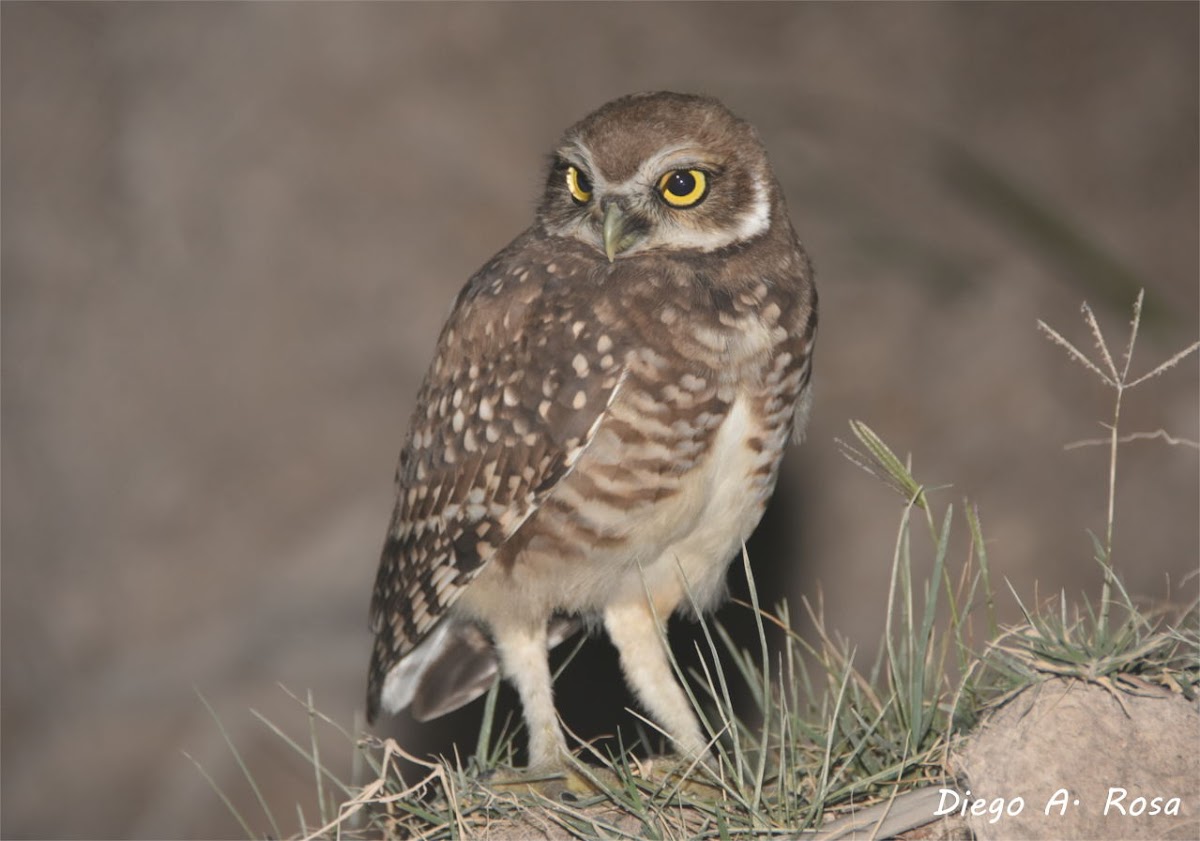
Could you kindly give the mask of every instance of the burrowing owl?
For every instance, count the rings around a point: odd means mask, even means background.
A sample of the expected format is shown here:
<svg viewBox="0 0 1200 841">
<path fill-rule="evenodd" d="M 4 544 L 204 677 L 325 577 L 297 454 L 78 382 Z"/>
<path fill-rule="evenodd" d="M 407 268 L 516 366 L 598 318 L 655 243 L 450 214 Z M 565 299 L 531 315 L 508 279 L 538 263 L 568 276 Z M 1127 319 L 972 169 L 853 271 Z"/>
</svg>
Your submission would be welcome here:
<svg viewBox="0 0 1200 841">
<path fill-rule="evenodd" d="M 422 721 L 465 705 L 488 688 L 498 665 L 519 691 L 529 735 L 529 765 L 540 769 L 561 764 L 567 750 L 553 705 L 548 649 L 583 625 L 602 623 L 619 652 L 625 678 L 643 705 L 685 755 L 703 752 L 707 740 L 669 664 L 662 631 L 672 612 L 710 610 L 723 596 L 725 571 L 764 512 L 788 437 L 801 431 L 806 419 L 817 308 L 810 264 L 790 223 L 779 186 L 755 130 L 712 98 L 663 92 L 624 97 L 605 105 L 569 129 L 555 151 L 536 222 L 471 278 L 453 306 L 422 388 L 397 470 L 397 501 L 380 560 L 371 609 L 375 641 L 369 674 L 368 715 L 408 708 Z"/>
</svg>

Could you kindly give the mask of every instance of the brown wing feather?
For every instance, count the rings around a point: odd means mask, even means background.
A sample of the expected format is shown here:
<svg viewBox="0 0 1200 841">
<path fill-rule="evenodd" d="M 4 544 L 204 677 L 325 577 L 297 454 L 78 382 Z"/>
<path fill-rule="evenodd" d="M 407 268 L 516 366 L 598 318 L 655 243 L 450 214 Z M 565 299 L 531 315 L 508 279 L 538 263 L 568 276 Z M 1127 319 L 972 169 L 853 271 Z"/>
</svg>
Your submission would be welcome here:
<svg viewBox="0 0 1200 841">
<path fill-rule="evenodd" d="M 572 365 L 572 347 L 590 341 L 588 313 L 579 312 L 570 285 L 583 281 L 583 262 L 526 233 L 473 277 L 459 296 L 439 340 L 437 354 L 423 384 L 397 471 L 397 502 L 380 560 L 371 607 L 372 627 L 376 636 L 369 677 L 368 717 L 375 717 L 385 675 L 429 634 L 455 600 L 568 473 L 588 445 L 619 384 L 622 363 L 607 356 L 604 364 Z"/>
</svg>

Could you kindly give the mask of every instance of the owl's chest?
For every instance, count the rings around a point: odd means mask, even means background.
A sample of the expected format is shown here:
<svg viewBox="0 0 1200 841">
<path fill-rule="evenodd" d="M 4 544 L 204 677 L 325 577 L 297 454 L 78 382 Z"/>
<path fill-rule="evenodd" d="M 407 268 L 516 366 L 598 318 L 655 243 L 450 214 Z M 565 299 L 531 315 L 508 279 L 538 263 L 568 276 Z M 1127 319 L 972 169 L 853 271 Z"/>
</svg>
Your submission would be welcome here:
<svg viewBox="0 0 1200 841">
<path fill-rule="evenodd" d="M 717 591 L 725 565 L 758 522 L 775 483 L 778 466 L 790 429 L 796 394 L 788 392 L 781 372 L 792 367 L 769 330 L 750 331 L 741 337 L 689 334 L 710 349 L 683 353 L 679 348 L 649 342 L 626 354 L 619 386 L 583 455 L 522 531 L 526 538 L 513 582 L 530 583 L 538 570 L 557 569 L 561 586 L 552 599 L 559 608 L 586 612 L 606 603 L 615 587 L 633 586 L 640 593 L 641 577 L 625 581 L 620 570 L 648 570 L 664 564 L 671 580 L 682 563 L 687 580 L 703 586 L 695 595 L 707 598 Z"/>
<path fill-rule="evenodd" d="M 630 355 L 620 390 L 571 482 L 600 505 L 622 513 L 604 524 L 648 547 L 667 544 L 707 520 L 724 525 L 718 531 L 741 534 L 747 521 L 752 529 L 774 484 L 775 470 L 789 432 L 793 399 L 781 389 L 768 337 L 751 337 L 729 342 L 719 353 L 713 341 L 713 362 L 697 360 L 697 354 L 686 355 L 647 348 Z"/>
<path fill-rule="evenodd" d="M 786 431 L 781 428 L 772 428 L 771 419 L 763 413 L 763 400 L 753 393 L 743 392 L 737 394 L 711 438 L 703 463 L 692 475 L 680 478 L 681 495 L 694 497 L 689 533 L 702 532 L 700 542 L 711 542 L 715 545 L 741 542 L 756 526 L 766 502 L 774 486 L 777 469 L 786 441 Z"/>
</svg>

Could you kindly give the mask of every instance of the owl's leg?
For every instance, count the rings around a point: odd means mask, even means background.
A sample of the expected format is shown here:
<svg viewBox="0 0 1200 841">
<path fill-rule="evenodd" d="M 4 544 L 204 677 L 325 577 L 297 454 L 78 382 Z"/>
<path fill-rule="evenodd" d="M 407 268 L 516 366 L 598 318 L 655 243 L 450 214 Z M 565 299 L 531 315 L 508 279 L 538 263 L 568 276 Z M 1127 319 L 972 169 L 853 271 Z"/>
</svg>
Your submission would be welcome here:
<svg viewBox="0 0 1200 841">
<path fill-rule="evenodd" d="M 529 769 L 538 771 L 562 768 L 568 755 L 564 736 L 559 726 L 553 701 L 551 675 L 549 667 L 547 627 L 543 622 L 538 627 L 519 624 L 493 627 L 496 649 L 505 675 L 514 684 L 521 699 L 526 726 L 529 734 Z"/>
<path fill-rule="evenodd" d="M 703 755 L 707 745 L 692 706 L 672 671 L 666 646 L 665 630 L 653 615 L 646 601 L 611 604 L 604 613 L 605 627 L 618 651 L 623 672 L 629 685 L 657 723 L 672 737 L 679 752 L 685 756 L 692 757 Z"/>
</svg>

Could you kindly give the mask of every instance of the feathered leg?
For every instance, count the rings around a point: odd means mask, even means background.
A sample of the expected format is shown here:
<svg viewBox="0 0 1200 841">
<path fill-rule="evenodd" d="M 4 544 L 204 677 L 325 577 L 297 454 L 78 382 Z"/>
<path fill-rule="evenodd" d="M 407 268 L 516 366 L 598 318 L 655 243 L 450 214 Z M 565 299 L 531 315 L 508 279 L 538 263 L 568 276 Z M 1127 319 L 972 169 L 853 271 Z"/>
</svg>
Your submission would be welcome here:
<svg viewBox="0 0 1200 841">
<path fill-rule="evenodd" d="M 517 625 L 506 625 L 492 630 L 504 675 L 513 682 L 521 699 L 529 740 L 529 769 L 538 771 L 564 768 L 567 749 L 554 706 L 548 656 L 548 641 L 546 624 L 536 627 Z"/>
<path fill-rule="evenodd" d="M 628 684 L 654 719 L 673 739 L 680 754 L 690 757 L 698 756 L 705 750 L 707 743 L 691 705 L 673 673 L 668 658 L 664 631 L 656 620 L 646 602 L 628 602 L 609 606 L 604 613 L 605 627 L 619 653 L 622 669 Z"/>
</svg>

